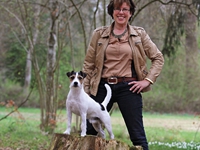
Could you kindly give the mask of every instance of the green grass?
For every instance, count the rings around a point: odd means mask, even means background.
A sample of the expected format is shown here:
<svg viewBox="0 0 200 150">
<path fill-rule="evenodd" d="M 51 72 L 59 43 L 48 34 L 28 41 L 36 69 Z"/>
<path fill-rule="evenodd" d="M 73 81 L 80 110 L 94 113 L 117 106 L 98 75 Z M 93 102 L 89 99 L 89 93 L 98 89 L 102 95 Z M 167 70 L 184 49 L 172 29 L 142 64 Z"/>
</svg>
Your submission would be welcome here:
<svg viewBox="0 0 200 150">
<path fill-rule="evenodd" d="M 180 127 L 172 126 L 168 126 L 170 122 L 169 121 L 185 122 L 192 126 L 193 122 L 199 124 L 200 119 L 196 116 L 189 115 L 185 114 L 184 115 L 164 114 L 156 114 L 144 113 L 144 120 L 148 123 L 145 127 L 146 132 L 149 143 L 150 150 L 179 150 L 183 149 L 192 150 L 200 150 L 200 145 L 199 141 L 200 137 L 200 133 L 195 130 L 187 130 Z M 51 141 L 52 136 L 47 134 L 40 131 L 40 109 L 25 108 L 21 108 L 19 111 L 14 113 L 10 116 L 0 122 L 0 149 L 3 148 L 9 147 L 13 149 L 22 148 L 20 149 L 43 150 L 47 150 L 49 145 Z M 126 127 L 125 126 L 120 112 L 114 112 L 112 115 L 112 125 L 114 134 L 116 139 L 125 142 L 130 145 L 131 145 Z M 62 133 L 66 127 L 65 110 L 61 110 L 63 111 L 58 111 L 58 120 L 57 127 L 55 131 L 58 133 Z M 4 117 L 8 113 L 11 111 L 11 108 L 0 107 L 0 118 Z M 155 121 L 161 121 L 161 123 L 166 120 L 166 126 L 161 126 Z M 186 146 L 186 148 L 183 147 Z"/>
<path fill-rule="evenodd" d="M 15 113 L 5 119 L 1 121 L 0 122 L 0 148 L 4 148 L 9 147 L 15 149 L 27 149 L 36 150 L 40 149 L 41 150 L 45 150 L 47 149 L 49 144 L 50 144 L 51 136 L 47 135 L 46 135 L 40 131 L 39 127 L 40 123 L 38 119 L 33 117 L 35 116 L 34 115 L 39 113 L 39 109 L 31 109 L 23 108 L 25 109 L 20 109 L 18 113 L 15 112 Z M 8 113 L 11 109 L 0 108 L 0 118 L 4 117 L 4 114 Z M 33 116 L 28 117 L 28 119 L 25 118 L 27 113 L 31 113 L 33 114 Z"/>
</svg>

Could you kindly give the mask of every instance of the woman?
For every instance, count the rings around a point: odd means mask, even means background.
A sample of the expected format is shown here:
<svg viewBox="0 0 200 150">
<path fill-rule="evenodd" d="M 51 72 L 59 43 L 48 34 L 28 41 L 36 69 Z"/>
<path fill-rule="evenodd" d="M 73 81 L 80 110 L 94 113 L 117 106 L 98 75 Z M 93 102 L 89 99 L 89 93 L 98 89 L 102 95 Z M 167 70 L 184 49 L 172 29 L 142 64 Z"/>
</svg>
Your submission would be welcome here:
<svg viewBox="0 0 200 150">
<path fill-rule="evenodd" d="M 144 150 L 148 150 L 148 145 L 143 125 L 142 112 L 142 99 L 141 92 L 145 92 L 150 90 L 150 85 L 155 82 L 161 71 L 164 61 L 162 54 L 151 40 L 143 28 L 129 25 L 129 22 L 135 11 L 135 6 L 132 0 L 111 0 L 107 8 L 108 13 L 115 21 L 108 27 L 101 27 L 95 30 L 94 30 L 87 52 L 84 63 L 83 69 L 87 76 L 84 82 L 85 90 L 96 102 L 102 102 L 106 94 L 106 90 L 104 86 L 105 82 L 109 84 L 112 90 L 112 97 L 107 107 L 108 111 L 110 110 L 115 101 L 118 105 L 123 117 L 129 133 L 133 145 L 141 145 Z M 95 136 L 96 132 L 88 122 L 87 133 Z M 152 63 L 149 72 L 147 69 L 146 62 L 146 58 L 150 59 Z"/>
</svg>

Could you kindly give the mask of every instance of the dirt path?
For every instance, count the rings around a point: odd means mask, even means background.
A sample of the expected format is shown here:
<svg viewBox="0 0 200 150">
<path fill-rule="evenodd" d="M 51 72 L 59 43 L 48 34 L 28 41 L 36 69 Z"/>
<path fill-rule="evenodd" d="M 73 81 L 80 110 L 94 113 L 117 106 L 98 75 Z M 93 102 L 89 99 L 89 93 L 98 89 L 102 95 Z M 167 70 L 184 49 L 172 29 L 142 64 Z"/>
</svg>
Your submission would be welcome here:
<svg viewBox="0 0 200 150">
<path fill-rule="evenodd" d="M 144 126 L 147 127 L 155 127 L 162 128 L 173 129 L 182 130 L 193 131 L 197 131 L 200 126 L 200 118 L 198 117 L 193 116 L 190 118 L 178 118 L 180 117 L 174 118 L 169 118 L 163 117 L 162 119 L 162 115 L 160 118 L 148 117 L 150 116 L 146 117 L 144 115 Z M 123 120 L 121 116 L 119 120 L 119 117 L 111 117 L 112 119 L 112 124 L 125 125 Z"/>
<path fill-rule="evenodd" d="M 170 129 L 175 129 L 191 131 L 197 131 L 198 128 L 200 124 L 200 121 L 194 118 L 193 121 L 191 118 L 191 120 L 171 119 L 165 119 L 167 118 L 163 119 L 161 118 L 157 119 L 156 117 L 156 119 L 152 118 L 144 118 L 144 125 L 147 127 L 162 127 Z"/>
</svg>

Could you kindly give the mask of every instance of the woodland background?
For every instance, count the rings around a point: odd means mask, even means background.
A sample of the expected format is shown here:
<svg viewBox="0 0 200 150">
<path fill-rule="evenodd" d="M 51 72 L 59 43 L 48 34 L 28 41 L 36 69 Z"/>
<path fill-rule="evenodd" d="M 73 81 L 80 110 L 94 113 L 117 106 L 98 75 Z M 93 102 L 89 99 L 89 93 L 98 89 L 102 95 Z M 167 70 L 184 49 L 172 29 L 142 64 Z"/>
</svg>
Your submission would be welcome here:
<svg viewBox="0 0 200 150">
<path fill-rule="evenodd" d="M 106 7 L 110 0 L 0 0 L 0 102 L 1 108 L 12 104 L 15 108 L 24 107 L 36 107 L 41 109 L 41 123 L 40 128 L 44 131 L 52 132 L 56 123 L 57 110 L 60 108 L 65 108 L 65 102 L 66 96 L 69 90 L 69 82 L 65 72 L 73 70 L 77 71 L 81 70 L 88 44 L 92 33 L 95 28 L 111 24 L 113 20 L 106 12 Z M 135 14 L 130 23 L 131 25 L 140 26 L 144 28 L 165 56 L 165 64 L 162 72 L 160 76 L 150 92 L 143 94 L 144 107 L 144 111 L 148 112 L 171 113 L 188 113 L 200 115 L 200 96 L 199 92 L 200 86 L 200 59 L 199 12 L 200 0 L 134 0 L 137 7 Z"/>
</svg>

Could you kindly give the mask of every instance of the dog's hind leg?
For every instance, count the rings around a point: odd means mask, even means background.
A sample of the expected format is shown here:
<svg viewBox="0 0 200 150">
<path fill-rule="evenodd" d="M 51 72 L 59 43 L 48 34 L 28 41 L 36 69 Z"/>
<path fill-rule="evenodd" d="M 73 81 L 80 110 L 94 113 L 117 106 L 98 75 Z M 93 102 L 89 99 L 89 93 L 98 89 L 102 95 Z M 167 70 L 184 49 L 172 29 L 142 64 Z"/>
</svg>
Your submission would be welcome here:
<svg viewBox="0 0 200 150">
<path fill-rule="evenodd" d="M 92 124 L 94 128 L 98 133 L 98 137 L 99 136 L 105 139 L 106 137 L 105 133 L 101 126 L 100 122 L 95 122 L 97 123 L 92 123 Z"/>
<path fill-rule="evenodd" d="M 110 139 L 114 139 L 114 135 L 112 131 L 112 127 L 110 122 L 109 121 L 105 123 L 104 124 L 104 125 L 108 132 L 110 137 Z"/>
</svg>

